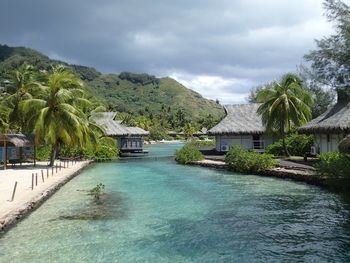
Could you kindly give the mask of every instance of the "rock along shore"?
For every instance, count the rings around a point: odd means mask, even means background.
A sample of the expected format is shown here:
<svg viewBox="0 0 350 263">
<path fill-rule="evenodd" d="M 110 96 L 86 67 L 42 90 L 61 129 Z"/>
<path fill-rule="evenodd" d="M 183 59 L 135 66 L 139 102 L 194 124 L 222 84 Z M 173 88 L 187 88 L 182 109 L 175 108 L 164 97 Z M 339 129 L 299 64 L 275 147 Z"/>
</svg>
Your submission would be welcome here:
<svg viewBox="0 0 350 263">
<path fill-rule="evenodd" d="M 315 170 L 307 170 L 309 169 L 302 170 L 296 167 L 297 168 L 276 167 L 278 168 L 267 169 L 256 174 L 257 175 L 280 178 L 285 179 L 289 179 L 295 181 L 304 182 L 310 184 L 319 186 L 323 186 L 323 182 L 325 181 L 325 178 L 316 175 Z M 224 169 L 228 170 L 228 167 L 225 162 L 205 159 L 205 160 L 198 161 L 189 163 L 190 165 L 194 165 L 219 169 Z"/>
</svg>

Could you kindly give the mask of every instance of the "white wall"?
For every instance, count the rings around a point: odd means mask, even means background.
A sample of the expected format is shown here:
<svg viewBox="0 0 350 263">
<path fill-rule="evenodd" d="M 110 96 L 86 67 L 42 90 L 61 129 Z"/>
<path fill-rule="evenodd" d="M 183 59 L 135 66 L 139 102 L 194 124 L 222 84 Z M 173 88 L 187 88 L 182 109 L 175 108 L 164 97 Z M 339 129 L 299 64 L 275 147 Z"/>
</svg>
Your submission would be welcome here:
<svg viewBox="0 0 350 263">
<path fill-rule="evenodd" d="M 243 146 L 249 150 L 251 150 L 253 145 L 253 136 L 251 135 L 217 135 L 216 138 L 216 150 L 218 151 L 222 151 L 222 146 L 227 145 L 229 149 L 233 144 L 243 145 L 241 146 Z M 265 149 L 269 144 L 271 144 L 276 140 L 271 137 L 272 136 L 262 135 L 261 138 L 264 142 Z"/>
<path fill-rule="evenodd" d="M 328 136 L 325 134 L 316 134 L 315 136 L 315 140 L 314 145 L 318 148 L 319 152 L 320 153 L 333 152 L 337 152 L 338 150 L 338 145 L 341 140 L 347 135 L 343 134 L 329 134 Z"/>
</svg>

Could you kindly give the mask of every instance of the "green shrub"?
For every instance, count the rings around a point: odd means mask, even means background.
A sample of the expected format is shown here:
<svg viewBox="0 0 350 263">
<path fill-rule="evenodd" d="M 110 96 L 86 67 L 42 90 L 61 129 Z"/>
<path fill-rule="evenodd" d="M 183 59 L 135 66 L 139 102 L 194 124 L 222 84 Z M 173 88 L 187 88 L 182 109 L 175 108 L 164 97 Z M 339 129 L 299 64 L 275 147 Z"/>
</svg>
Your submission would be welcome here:
<svg viewBox="0 0 350 263">
<path fill-rule="evenodd" d="M 98 184 L 88 192 L 92 195 L 93 195 L 95 200 L 99 200 L 102 195 L 103 195 L 103 190 L 104 192 L 105 185 L 101 183 Z"/>
<path fill-rule="evenodd" d="M 177 157 L 174 159 L 180 163 L 185 164 L 196 161 L 202 160 L 204 159 L 204 155 L 194 146 L 191 144 L 185 144 L 182 149 L 176 151 L 175 156 Z"/>
<path fill-rule="evenodd" d="M 216 144 L 215 140 L 195 140 L 191 142 L 191 144 L 198 147 L 203 146 L 215 146 Z"/>
<path fill-rule="evenodd" d="M 40 161 L 45 161 L 49 159 L 50 158 L 51 150 L 51 146 L 45 145 L 43 146 L 38 146 L 36 150 L 36 159 Z"/>
<path fill-rule="evenodd" d="M 245 173 L 254 173 L 268 168 L 272 168 L 277 165 L 277 161 L 273 159 L 273 155 L 263 153 L 263 154 L 255 152 L 250 152 L 242 146 L 238 145 L 233 145 L 225 157 L 225 161 L 229 168 L 230 169 L 236 172 Z"/>
<path fill-rule="evenodd" d="M 155 126 L 151 128 L 150 132 L 150 136 L 149 136 L 151 140 L 163 140 L 163 139 L 167 140 L 171 140 L 172 138 L 167 133 L 166 129 L 160 126 Z"/>
<path fill-rule="evenodd" d="M 317 156 L 320 160 L 319 162 L 315 164 L 315 167 L 320 175 L 324 175 L 334 177 L 350 176 L 350 155 L 337 152 L 327 152 L 329 153 L 324 153 Z"/>
<path fill-rule="evenodd" d="M 100 140 L 97 145 L 98 146 L 92 147 L 82 148 L 75 146 L 76 147 L 71 147 L 64 145 L 60 148 L 60 152 L 59 157 L 72 158 L 95 159 L 113 159 L 118 157 L 120 152 L 119 148 L 116 147 L 116 143 L 115 140 L 111 141 L 106 138 L 102 139 L 100 139 Z"/>
<path fill-rule="evenodd" d="M 285 142 L 286 140 L 286 145 L 288 150 L 291 155 L 302 156 L 307 152 L 310 152 L 311 146 L 313 145 L 313 141 L 314 139 L 312 135 L 301 135 L 294 133 L 286 137 Z M 281 156 L 285 154 L 284 152 L 282 140 L 279 140 L 274 143 L 267 146 L 266 152 L 270 154 L 272 154 L 276 156 Z"/>
</svg>

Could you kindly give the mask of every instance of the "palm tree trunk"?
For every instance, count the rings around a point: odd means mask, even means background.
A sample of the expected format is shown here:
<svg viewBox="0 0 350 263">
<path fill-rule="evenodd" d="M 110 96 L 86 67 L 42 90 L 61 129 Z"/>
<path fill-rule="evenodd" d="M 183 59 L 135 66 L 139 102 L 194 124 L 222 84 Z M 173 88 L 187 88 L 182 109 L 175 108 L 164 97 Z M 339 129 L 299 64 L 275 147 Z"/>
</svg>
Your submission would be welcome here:
<svg viewBox="0 0 350 263">
<path fill-rule="evenodd" d="M 282 142 L 284 151 L 286 156 L 290 157 L 290 154 L 287 147 L 285 140 L 285 135 L 283 131 L 282 136 Z"/>
<path fill-rule="evenodd" d="M 49 166 L 53 166 L 54 164 L 54 162 L 56 158 L 58 150 L 58 145 L 57 143 L 53 145 L 52 144 L 52 148 L 51 153 Z"/>
</svg>

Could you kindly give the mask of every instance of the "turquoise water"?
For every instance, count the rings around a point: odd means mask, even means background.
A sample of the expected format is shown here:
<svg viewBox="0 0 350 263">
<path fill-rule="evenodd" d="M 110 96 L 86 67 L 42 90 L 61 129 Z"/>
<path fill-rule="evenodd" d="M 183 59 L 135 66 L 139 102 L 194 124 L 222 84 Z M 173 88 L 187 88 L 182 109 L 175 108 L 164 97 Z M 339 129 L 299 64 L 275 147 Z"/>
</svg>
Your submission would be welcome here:
<svg viewBox="0 0 350 263">
<path fill-rule="evenodd" d="M 339 195 L 333 194 L 311 186 L 278 179 L 246 175 L 238 175 L 218 170 L 178 165 L 170 158 L 160 156 L 170 156 L 181 144 L 149 146 L 150 153 L 148 158 L 95 164 L 69 182 L 39 208 L 5 234 L 0 239 L 0 262 L 120 262 L 124 263 L 135 262 L 165 263 L 171 262 L 350 262 L 350 239 L 349 208 Z M 107 198 L 102 200 L 100 204 L 95 204 L 86 192 L 100 182 L 106 185 Z"/>
</svg>

